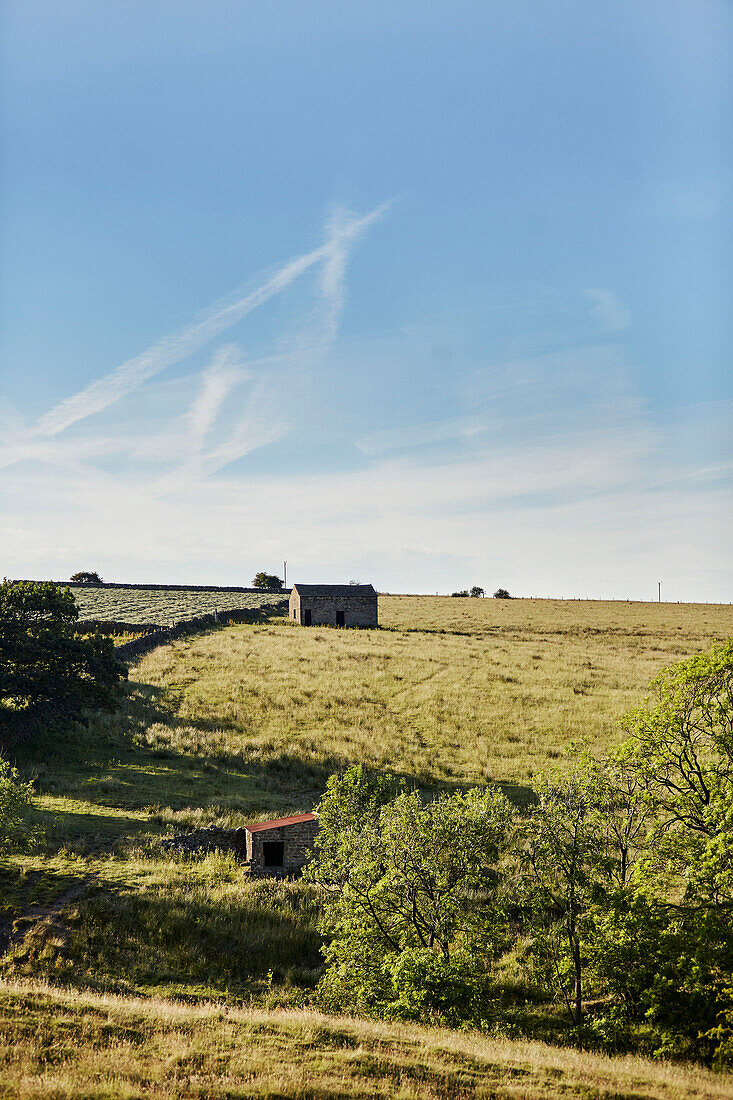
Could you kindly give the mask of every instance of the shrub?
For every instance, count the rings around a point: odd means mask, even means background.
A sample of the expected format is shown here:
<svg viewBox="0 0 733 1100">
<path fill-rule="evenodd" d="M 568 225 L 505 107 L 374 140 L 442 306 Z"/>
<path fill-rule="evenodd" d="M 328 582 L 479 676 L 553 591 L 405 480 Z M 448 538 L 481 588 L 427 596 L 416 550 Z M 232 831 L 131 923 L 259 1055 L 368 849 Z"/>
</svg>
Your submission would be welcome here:
<svg viewBox="0 0 733 1100">
<path fill-rule="evenodd" d="M 32 803 L 32 784 L 20 781 L 16 770 L 12 768 L 7 760 L 0 758 L 0 854 L 3 854 L 19 844 L 30 839 L 32 835 L 26 826 L 28 816 Z"/>
</svg>

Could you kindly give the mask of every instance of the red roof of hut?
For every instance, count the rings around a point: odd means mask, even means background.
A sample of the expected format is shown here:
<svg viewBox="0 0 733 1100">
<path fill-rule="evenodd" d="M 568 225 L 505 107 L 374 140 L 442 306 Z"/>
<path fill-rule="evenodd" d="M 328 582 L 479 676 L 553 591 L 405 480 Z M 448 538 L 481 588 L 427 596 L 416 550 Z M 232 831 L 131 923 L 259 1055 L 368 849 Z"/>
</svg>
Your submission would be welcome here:
<svg viewBox="0 0 733 1100">
<path fill-rule="evenodd" d="M 245 826 L 246 829 L 250 832 L 264 831 L 307 821 L 316 820 L 316 815 L 313 813 L 304 813 L 283 818 L 270 820 Z"/>
</svg>

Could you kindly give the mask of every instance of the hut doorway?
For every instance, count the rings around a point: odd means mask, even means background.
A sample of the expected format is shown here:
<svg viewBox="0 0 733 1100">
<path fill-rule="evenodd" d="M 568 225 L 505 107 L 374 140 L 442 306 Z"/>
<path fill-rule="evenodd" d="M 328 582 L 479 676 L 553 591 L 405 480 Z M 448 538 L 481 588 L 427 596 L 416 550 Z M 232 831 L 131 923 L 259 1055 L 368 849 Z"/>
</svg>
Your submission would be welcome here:
<svg viewBox="0 0 733 1100">
<path fill-rule="evenodd" d="M 282 867 L 284 864 L 284 842 L 280 841 L 276 842 L 271 841 L 263 843 L 263 861 L 265 867 Z"/>
</svg>

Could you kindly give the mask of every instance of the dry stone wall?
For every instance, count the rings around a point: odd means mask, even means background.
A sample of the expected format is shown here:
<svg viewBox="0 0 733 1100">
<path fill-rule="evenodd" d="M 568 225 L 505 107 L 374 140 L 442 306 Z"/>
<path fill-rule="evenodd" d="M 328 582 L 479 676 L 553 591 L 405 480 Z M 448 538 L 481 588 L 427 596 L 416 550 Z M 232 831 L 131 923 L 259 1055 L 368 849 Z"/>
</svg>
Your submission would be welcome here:
<svg viewBox="0 0 733 1100">
<path fill-rule="evenodd" d="M 228 830 L 214 825 L 187 833 L 165 838 L 161 841 L 161 847 L 166 851 L 182 853 L 204 853 L 216 850 L 231 851 L 243 862 L 247 857 L 247 831 L 244 827 Z"/>
<path fill-rule="evenodd" d="M 143 654 L 160 645 L 199 629 L 220 624 L 259 622 L 272 615 L 285 613 L 286 600 L 279 601 L 262 605 L 258 608 L 249 608 L 212 613 L 181 621 L 168 628 L 155 628 L 139 638 L 115 647 L 115 654 L 123 660 Z M 130 630 L 130 626 L 126 624 L 105 624 L 114 628 Z M 81 624 L 92 628 L 94 624 Z"/>
</svg>

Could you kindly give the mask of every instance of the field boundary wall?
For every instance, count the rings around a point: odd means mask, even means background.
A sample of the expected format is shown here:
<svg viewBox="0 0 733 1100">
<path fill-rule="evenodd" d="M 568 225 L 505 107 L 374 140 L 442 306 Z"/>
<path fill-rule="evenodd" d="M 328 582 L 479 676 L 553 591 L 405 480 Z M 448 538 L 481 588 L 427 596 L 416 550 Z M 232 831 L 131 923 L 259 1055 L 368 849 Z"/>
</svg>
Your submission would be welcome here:
<svg viewBox="0 0 733 1100">
<path fill-rule="evenodd" d="M 249 593 L 263 595 L 270 594 L 274 596 L 276 592 L 269 593 L 267 589 L 237 586 L 178 584 L 140 583 L 116 582 L 102 582 L 98 584 L 92 584 L 84 582 L 66 580 L 50 582 L 60 587 L 91 589 L 95 590 L 104 589 L 120 589 L 166 591 L 177 591 L 232 592 Z M 17 580 L 13 583 L 38 583 L 35 581 Z"/>
<path fill-rule="evenodd" d="M 288 600 L 284 599 L 273 603 L 264 604 L 257 608 L 230 609 L 206 614 L 177 622 L 172 627 L 161 628 L 156 626 L 141 637 L 114 647 L 115 655 L 124 659 L 137 656 L 184 635 L 206 627 L 236 623 L 250 623 L 259 622 L 272 615 L 285 614 Z M 119 629 L 129 631 L 135 628 L 123 623 L 104 623 L 107 628 Z M 91 626 L 98 624 L 90 622 L 82 625 Z"/>
</svg>

